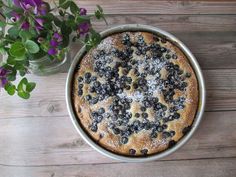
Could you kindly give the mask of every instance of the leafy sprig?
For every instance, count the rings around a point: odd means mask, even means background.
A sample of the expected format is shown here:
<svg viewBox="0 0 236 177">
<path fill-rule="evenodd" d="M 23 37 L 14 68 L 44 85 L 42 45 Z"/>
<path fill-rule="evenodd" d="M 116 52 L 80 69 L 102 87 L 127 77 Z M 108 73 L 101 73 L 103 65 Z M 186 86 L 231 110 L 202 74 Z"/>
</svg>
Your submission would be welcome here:
<svg viewBox="0 0 236 177">
<path fill-rule="evenodd" d="M 71 41 L 75 41 L 77 40 L 81 41 L 86 45 L 86 49 L 88 50 L 97 45 L 101 40 L 100 34 L 95 31 L 92 26 L 91 21 L 95 18 L 99 20 L 102 19 L 107 23 L 104 16 L 103 10 L 98 4 L 96 10 L 93 15 L 87 15 L 87 10 L 78 6 L 73 0 L 59 0 L 59 4 L 55 3 L 55 7 L 53 9 L 47 2 L 32 0 L 8 0 L 7 2 L 0 0 L 0 9 L 3 14 L 6 21 L 0 21 L 0 29 L 2 29 L 8 26 L 8 30 L 0 30 L 0 55 L 1 54 L 6 56 L 6 60 L 0 65 L 0 87 L 4 87 L 6 91 L 9 95 L 13 95 L 16 93 L 22 98 L 27 99 L 30 97 L 30 93 L 34 90 L 36 84 L 32 82 L 29 82 L 25 76 L 29 71 L 29 61 L 44 57 L 48 57 L 49 60 L 61 60 L 64 56 Z M 14 82 L 18 74 L 22 77 L 19 83 L 15 85 Z"/>
</svg>

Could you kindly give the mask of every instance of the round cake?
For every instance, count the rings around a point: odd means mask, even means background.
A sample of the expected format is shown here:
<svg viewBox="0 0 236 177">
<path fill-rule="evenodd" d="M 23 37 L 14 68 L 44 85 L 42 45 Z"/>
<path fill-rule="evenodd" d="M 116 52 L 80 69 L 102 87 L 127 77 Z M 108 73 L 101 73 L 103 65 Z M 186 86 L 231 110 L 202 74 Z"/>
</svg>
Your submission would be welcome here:
<svg viewBox="0 0 236 177">
<path fill-rule="evenodd" d="M 117 154 L 128 156 L 146 156 L 161 152 L 169 148 L 179 141 L 191 128 L 198 106 L 198 83 L 194 72 L 187 58 L 181 50 L 172 43 L 164 38 L 148 32 L 123 32 L 108 36 L 95 48 L 86 53 L 80 62 L 75 72 L 72 87 L 72 97 L 75 113 L 80 124 L 88 135 L 98 144 L 104 148 Z"/>
</svg>

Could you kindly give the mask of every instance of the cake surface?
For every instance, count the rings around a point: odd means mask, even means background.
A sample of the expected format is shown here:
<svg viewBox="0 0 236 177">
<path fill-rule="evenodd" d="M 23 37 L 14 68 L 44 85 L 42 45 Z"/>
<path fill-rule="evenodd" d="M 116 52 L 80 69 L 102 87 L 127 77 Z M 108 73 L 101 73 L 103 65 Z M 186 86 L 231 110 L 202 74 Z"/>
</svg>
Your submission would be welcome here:
<svg viewBox="0 0 236 177">
<path fill-rule="evenodd" d="M 146 32 L 125 32 L 114 34 L 105 38 L 97 47 L 89 51 L 79 63 L 74 75 L 72 97 L 75 112 L 80 123 L 84 130 L 93 140 L 106 149 L 115 153 L 130 156 L 144 156 L 154 154 L 165 150 L 169 148 L 179 141 L 191 128 L 198 106 L 198 83 L 194 72 L 186 57 L 182 51 L 170 42 L 159 36 Z"/>
</svg>

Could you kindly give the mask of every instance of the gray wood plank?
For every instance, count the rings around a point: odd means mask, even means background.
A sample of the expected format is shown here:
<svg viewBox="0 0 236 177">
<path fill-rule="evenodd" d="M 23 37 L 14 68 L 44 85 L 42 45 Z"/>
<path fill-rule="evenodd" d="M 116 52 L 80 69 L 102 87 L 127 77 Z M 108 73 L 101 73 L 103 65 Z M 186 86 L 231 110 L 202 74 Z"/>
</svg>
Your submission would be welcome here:
<svg viewBox="0 0 236 177">
<path fill-rule="evenodd" d="M 0 147 L 1 151 L 0 156 L 0 164 L 7 165 L 23 166 L 54 165 L 84 164 L 105 163 L 112 163 L 116 162 L 100 154 L 87 145 L 78 134 L 72 124 L 68 116 L 58 117 L 47 117 L 37 117 L 9 119 L 1 119 L 0 122 L 1 127 L 0 132 Z M 175 160 L 211 158 L 232 157 L 236 157 L 236 118 L 235 120 L 236 111 L 232 111 L 228 112 L 209 112 L 205 113 L 202 123 L 196 133 L 187 144 L 176 152 L 161 160 Z"/>
<path fill-rule="evenodd" d="M 236 158 L 231 158 L 227 159 L 213 159 L 197 160 L 175 161 L 157 161 L 150 163 L 129 163 L 107 164 L 80 165 L 60 166 L 50 166 L 28 167 L 8 167 L 0 166 L 0 175 L 6 177 L 70 177 L 102 177 L 106 176 L 113 177 L 152 177 L 197 177 L 201 176 L 208 177 L 232 177 L 236 175 L 236 170 L 235 166 L 236 162 Z"/>
<path fill-rule="evenodd" d="M 129 1 L 123 0 L 112 0 L 108 1 L 104 0 L 82 0 L 77 3 L 82 7 L 86 7 L 90 12 L 94 11 L 96 3 L 103 7 L 106 14 L 236 14 L 236 1 L 204 1 L 200 0 L 194 1 L 184 1 L 186 0 L 175 1 L 161 0 L 163 1 L 148 0 L 144 1 L 140 0 L 133 0 Z"/>
<path fill-rule="evenodd" d="M 123 15 L 118 14 L 116 15 L 106 15 L 106 19 L 108 23 L 108 27 L 105 25 L 104 21 L 100 21 L 96 20 L 93 22 L 97 30 L 101 31 L 107 28 L 112 26 L 124 24 L 134 24 L 138 23 L 143 24 L 155 26 L 171 32 L 194 32 L 198 31 L 205 32 L 220 32 L 235 31 L 236 21 L 236 15 L 199 15 L 193 14 L 177 15 L 179 14 L 171 15 L 156 14 L 142 15 L 138 14 L 134 15 L 133 14 Z"/>
</svg>

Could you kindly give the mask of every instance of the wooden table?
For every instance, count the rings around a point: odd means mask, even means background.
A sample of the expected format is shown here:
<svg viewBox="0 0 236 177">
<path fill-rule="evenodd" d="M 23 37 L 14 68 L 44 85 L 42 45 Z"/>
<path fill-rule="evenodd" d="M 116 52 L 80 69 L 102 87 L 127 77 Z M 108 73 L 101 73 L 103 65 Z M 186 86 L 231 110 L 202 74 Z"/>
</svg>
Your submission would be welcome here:
<svg viewBox="0 0 236 177">
<path fill-rule="evenodd" d="M 106 177 L 124 176 L 133 177 L 152 177 L 156 176 L 167 177 L 189 177 L 196 176 L 219 177 L 236 177 L 236 171 L 236 1 L 170 1 L 132 0 L 128 1 L 122 0 L 79 0 L 81 6 L 86 7 L 92 12 L 96 3 L 103 6 L 110 26 L 131 23 L 141 23 L 159 27 L 174 34 L 188 46 L 194 54 L 201 66 L 205 77 L 207 90 L 207 101 L 206 110 L 201 125 L 190 141 L 183 147 L 173 154 L 161 160 L 147 163 L 123 163 L 105 157 L 94 150 L 85 143 L 77 133 L 71 122 L 66 109 L 65 96 L 65 88 L 66 72 L 46 77 L 40 77 L 29 75 L 30 79 L 39 83 L 30 100 L 26 101 L 15 96 L 10 98 L 2 92 L 0 98 L 0 177 Z M 101 31 L 108 27 L 102 22 L 96 22 L 95 27 Z M 72 55 L 80 48 L 76 44 L 73 48 Z"/>
</svg>

